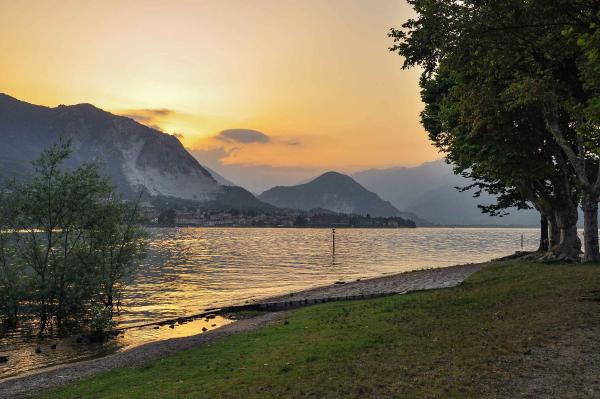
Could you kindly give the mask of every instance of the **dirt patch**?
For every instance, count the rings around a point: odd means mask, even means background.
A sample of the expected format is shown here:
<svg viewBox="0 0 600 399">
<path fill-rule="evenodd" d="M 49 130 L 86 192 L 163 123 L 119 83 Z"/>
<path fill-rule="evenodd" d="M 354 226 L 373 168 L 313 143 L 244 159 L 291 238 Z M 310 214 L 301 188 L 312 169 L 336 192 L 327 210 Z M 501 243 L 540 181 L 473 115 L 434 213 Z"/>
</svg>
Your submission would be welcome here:
<svg viewBox="0 0 600 399">
<path fill-rule="evenodd" d="M 510 367 L 512 376 L 499 387 L 500 397 L 507 398 L 579 398 L 583 399 L 600 398 L 600 351 L 598 350 L 600 342 L 600 323 L 593 326 L 571 330 L 544 346 L 534 348 L 524 354 L 522 358 Z"/>
</svg>

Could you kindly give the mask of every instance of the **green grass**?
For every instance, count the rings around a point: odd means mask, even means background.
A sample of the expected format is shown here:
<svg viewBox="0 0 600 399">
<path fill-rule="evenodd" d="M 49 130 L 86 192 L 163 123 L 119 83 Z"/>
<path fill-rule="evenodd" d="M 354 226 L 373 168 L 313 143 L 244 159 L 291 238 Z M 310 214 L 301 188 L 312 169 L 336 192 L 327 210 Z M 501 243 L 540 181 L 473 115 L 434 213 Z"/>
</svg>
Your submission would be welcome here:
<svg viewBox="0 0 600 399">
<path fill-rule="evenodd" d="M 304 397 L 321 398 L 361 398 L 384 397 L 411 398 L 473 398 L 493 396 L 494 384 L 508 375 L 507 367 L 530 347 L 543 344 L 569 328 L 587 325 L 597 319 L 600 303 L 588 298 L 598 298 L 600 287 L 600 265 L 547 265 L 512 262 L 493 265 L 474 275 L 459 287 L 363 301 L 330 303 L 293 311 L 288 318 L 289 324 L 281 322 L 254 332 L 230 337 L 199 348 L 179 353 L 141 367 L 115 370 L 45 394 L 46 398 L 286 398 Z"/>
</svg>

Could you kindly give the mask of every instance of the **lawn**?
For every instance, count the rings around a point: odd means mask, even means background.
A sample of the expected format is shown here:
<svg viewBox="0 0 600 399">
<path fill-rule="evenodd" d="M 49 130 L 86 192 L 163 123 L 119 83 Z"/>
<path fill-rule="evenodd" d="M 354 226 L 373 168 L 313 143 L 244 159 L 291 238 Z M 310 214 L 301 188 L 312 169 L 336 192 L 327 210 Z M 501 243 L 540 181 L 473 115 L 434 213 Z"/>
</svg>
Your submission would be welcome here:
<svg viewBox="0 0 600 399">
<path fill-rule="evenodd" d="M 600 265 L 551 265 L 515 262 L 494 263 L 472 276 L 459 287 L 362 301 L 327 303 L 290 312 L 286 320 L 254 332 L 232 336 L 205 346 L 179 353 L 141 367 L 116 370 L 46 393 L 45 398 L 288 398 L 302 397 L 325 398 L 363 398 L 384 397 L 413 398 L 466 398 L 491 397 L 499 384 L 513 372 L 511 365 L 533 346 L 542 345 L 570 328 L 597 322 L 600 308 Z"/>
</svg>

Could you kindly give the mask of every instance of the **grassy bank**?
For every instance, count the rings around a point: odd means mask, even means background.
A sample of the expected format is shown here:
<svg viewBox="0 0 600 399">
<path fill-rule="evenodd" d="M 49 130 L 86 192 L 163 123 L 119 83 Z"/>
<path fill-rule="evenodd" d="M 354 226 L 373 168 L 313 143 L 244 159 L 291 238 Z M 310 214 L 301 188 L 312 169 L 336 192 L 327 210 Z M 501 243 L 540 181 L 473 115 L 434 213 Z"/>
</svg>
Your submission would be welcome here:
<svg viewBox="0 0 600 399">
<path fill-rule="evenodd" d="M 230 337 L 208 345 L 174 355 L 140 368 L 120 369 L 47 393 L 46 398 L 188 398 L 355 397 L 472 397 L 491 396 L 500 382 L 518 367 L 517 360 L 533 346 L 542 345 L 573 326 L 585 326 L 598 319 L 600 307 L 600 265 L 547 265 L 511 262 L 492 265 L 472 276 L 460 287 L 364 301 L 330 303 L 292 311 L 285 321 L 255 332 Z"/>
</svg>

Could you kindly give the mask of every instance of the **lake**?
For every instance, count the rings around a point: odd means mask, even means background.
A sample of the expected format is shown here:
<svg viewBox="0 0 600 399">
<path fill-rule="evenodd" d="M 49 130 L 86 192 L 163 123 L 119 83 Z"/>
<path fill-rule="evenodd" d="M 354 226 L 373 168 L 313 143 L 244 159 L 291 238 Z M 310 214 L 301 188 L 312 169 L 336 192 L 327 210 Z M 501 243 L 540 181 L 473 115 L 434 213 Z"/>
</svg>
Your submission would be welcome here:
<svg viewBox="0 0 600 399">
<path fill-rule="evenodd" d="M 524 240 L 524 250 L 536 250 L 540 230 L 516 228 L 428 228 L 406 229 L 336 229 L 334 252 L 331 229 L 255 228 L 150 228 L 150 242 L 148 255 L 132 283 L 124 292 L 121 311 L 118 321 L 121 328 L 155 321 L 196 314 L 206 309 L 235 304 L 340 281 L 346 281 L 432 267 L 443 267 L 462 263 L 481 262 L 513 253 L 521 248 L 521 235 Z M 0 355 L 9 355 L 9 363 L 0 364 L 0 379 L 31 370 L 102 355 L 151 341 L 200 333 L 202 327 L 215 328 L 231 321 L 219 317 L 209 322 L 202 320 L 172 329 L 164 328 L 156 330 L 151 327 L 130 330 L 124 336 L 103 345 L 84 345 L 75 343 L 73 338 L 50 340 L 42 344 L 42 354 L 35 354 L 37 343 L 26 331 L 19 331 L 0 339 Z M 51 343 L 58 343 L 56 351 L 49 349 Z"/>
</svg>

